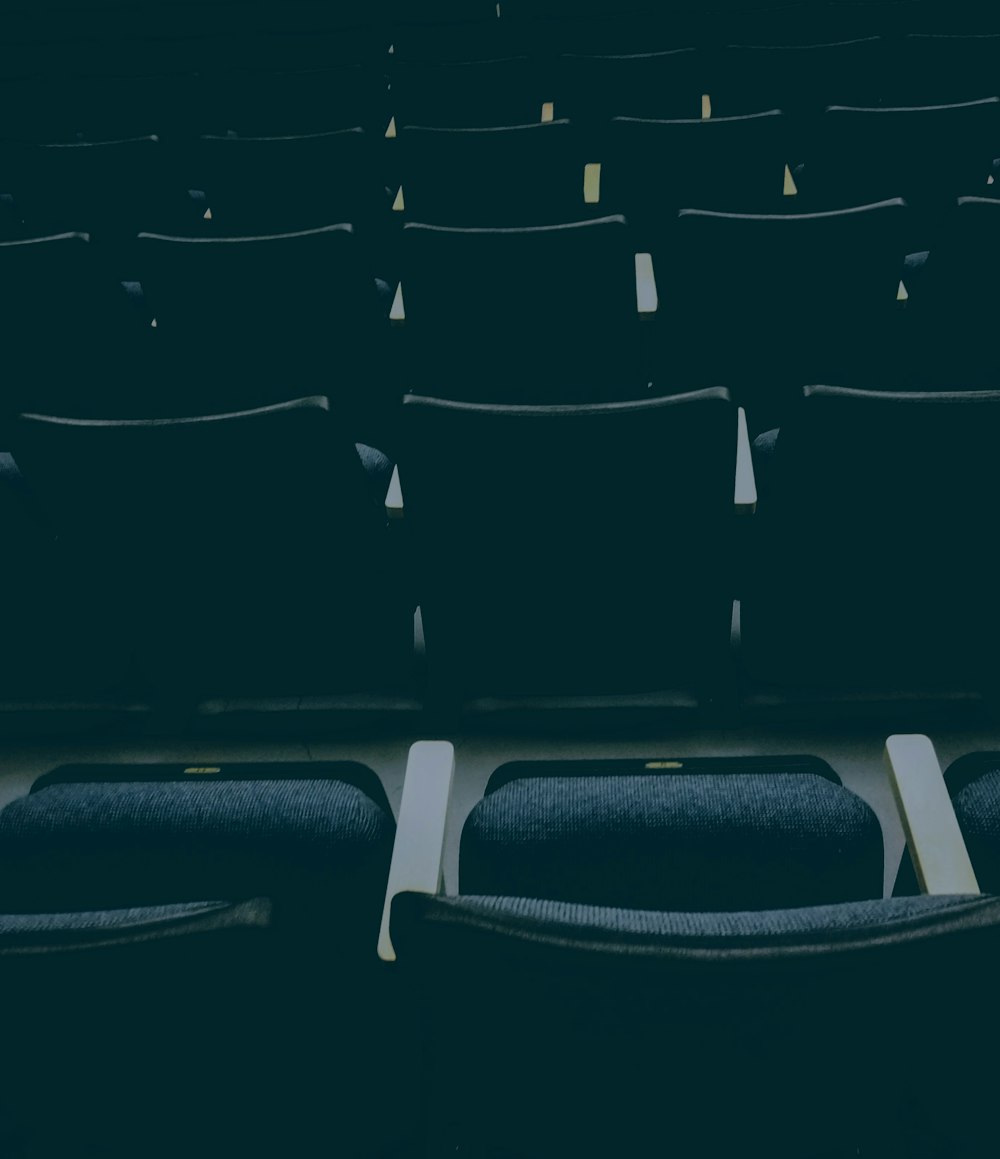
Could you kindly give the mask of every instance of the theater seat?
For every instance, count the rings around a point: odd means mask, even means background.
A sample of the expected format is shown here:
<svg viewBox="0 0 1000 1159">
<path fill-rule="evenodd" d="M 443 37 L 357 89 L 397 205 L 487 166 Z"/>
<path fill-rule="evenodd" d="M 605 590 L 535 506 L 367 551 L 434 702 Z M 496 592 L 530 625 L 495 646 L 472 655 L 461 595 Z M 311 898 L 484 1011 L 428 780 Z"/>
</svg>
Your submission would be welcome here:
<svg viewBox="0 0 1000 1159">
<path fill-rule="evenodd" d="M 1000 124 L 1000 98 L 993 96 L 981 100 L 924 107 L 876 108 L 828 107 L 812 143 L 799 189 L 814 208 L 829 208 L 903 196 L 920 215 L 909 251 L 929 248 L 936 235 L 940 215 L 959 196 L 984 193 L 996 150 L 997 131 Z"/>
<path fill-rule="evenodd" d="M 791 397 L 806 382 L 836 382 L 854 386 L 897 381 L 901 318 L 897 301 L 906 251 L 907 205 L 898 200 L 823 213 L 749 214 L 683 209 L 675 222 L 663 221 L 653 250 L 660 304 L 654 329 L 659 346 L 653 381 L 672 381 L 692 387 L 726 381 L 747 410 L 752 432 L 776 425 Z"/>
<path fill-rule="evenodd" d="M 403 445 L 399 465 L 407 529 L 413 549 L 426 644 L 429 678 L 439 698 L 449 704 L 555 697 L 581 698 L 682 690 L 677 704 L 688 709 L 718 678 L 728 645 L 732 598 L 730 570 L 737 418 L 726 391 L 718 388 L 683 396 L 600 405 L 514 406 L 480 405 L 409 396 L 403 402 Z M 657 539 L 669 540 L 676 567 L 646 567 L 641 546 L 655 526 Z M 454 553 L 460 543 L 463 563 L 457 567 Z"/>
<path fill-rule="evenodd" d="M 791 157 L 786 119 L 777 108 L 747 116 L 667 120 L 615 117 L 608 127 L 606 163 L 601 167 L 600 204 L 609 211 L 624 213 L 631 224 L 650 235 L 665 228 L 680 208 L 692 207 L 766 213 L 792 212 L 796 199 L 786 196 L 785 168 Z"/>
<path fill-rule="evenodd" d="M 466 229 L 407 222 L 401 237 L 402 276 L 393 310 L 408 389 L 450 397 L 493 402 L 576 402 L 645 396 L 649 381 L 641 310 L 655 312 L 655 284 L 649 301 L 639 299 L 634 241 L 623 216 L 609 217 L 542 228 Z"/>
<path fill-rule="evenodd" d="M 400 127 L 398 142 L 406 220 L 461 227 L 504 227 L 549 225 L 587 217 L 590 213 L 584 199 L 584 158 L 580 140 L 569 120 L 481 128 L 438 128 L 409 124 Z"/>
<path fill-rule="evenodd" d="M 161 362 L 154 381 L 164 410 L 151 413 L 182 415 L 194 408 L 238 409 L 285 400 L 307 388 L 336 396 L 341 405 L 370 406 L 382 383 L 377 336 L 383 322 L 376 284 L 362 240 L 349 223 L 301 231 L 260 236 L 174 237 L 145 233 L 138 236 L 136 262 L 147 319 Z"/>
<path fill-rule="evenodd" d="M 976 974 L 994 968 L 1000 919 L 997 899 L 974 892 L 882 900 L 882 832 L 873 812 L 815 757 L 518 762 L 498 769 L 464 824 L 457 896 L 440 890 L 441 847 L 454 759 L 449 744 L 424 742 L 411 750 L 379 949 L 425 1012 L 427 1092 L 446 1084 L 452 1094 L 433 1142 L 503 1156 L 599 1155 L 621 1146 L 638 1152 L 663 1140 L 714 1159 L 742 1149 L 780 1155 L 917 1154 L 946 1137 L 949 1110 L 915 1090 L 904 1067 L 885 1070 L 878 1047 L 888 1029 L 895 1048 L 961 1050 L 982 1030 L 954 1017 L 954 992 L 941 979 L 958 980 L 977 953 Z M 839 1111 L 830 1121 L 822 1114 L 835 1090 Z"/>
<path fill-rule="evenodd" d="M 253 411 L 167 420 L 77 420 L 21 414 L 9 434 L 13 458 L 42 518 L 57 532 L 64 553 L 95 578 L 113 612 L 112 625 L 130 638 L 142 678 L 181 702 L 208 695 L 300 695 L 406 690 L 412 638 L 412 608 L 386 536 L 383 500 L 390 466 L 382 457 L 373 483 L 355 446 L 350 426 L 325 398 L 306 398 Z"/>
<path fill-rule="evenodd" d="M 699 27 L 695 14 L 689 5 L 674 5 L 667 9 L 648 0 L 626 0 L 617 4 L 602 0 L 579 4 L 556 0 L 539 3 L 535 0 L 507 0 L 502 9 L 502 22 L 509 26 L 511 40 L 531 55 L 547 60 L 566 54 L 594 55 L 601 54 L 626 55 L 674 49 L 680 45 L 693 44 Z"/>
<path fill-rule="evenodd" d="M 713 115 L 735 115 L 779 107 L 793 118 L 799 144 L 814 127 L 812 121 L 830 104 L 878 105 L 885 87 L 893 83 L 886 73 L 886 45 L 879 37 L 866 35 L 862 38 L 828 43 L 753 43 L 731 44 L 713 54 L 712 79 L 709 88 Z"/>
<path fill-rule="evenodd" d="M 267 235 L 319 228 L 333 221 L 351 222 L 366 234 L 370 245 L 376 224 L 388 213 L 384 187 L 379 179 L 369 139 L 359 126 L 334 132 L 282 137 L 201 136 L 189 163 L 190 182 L 199 192 L 199 205 L 210 218 L 210 233 L 220 237 Z"/>
<path fill-rule="evenodd" d="M 944 774 L 954 810 L 980 889 L 994 894 L 1000 887 L 1000 756 L 994 751 L 967 753 L 951 763 Z"/>
<path fill-rule="evenodd" d="M 524 761 L 499 768 L 463 828 L 459 886 L 462 894 L 535 898 L 586 905 L 698 913 L 782 909 L 856 901 L 882 896 L 883 868 L 882 834 L 872 809 L 843 787 L 830 766 L 815 758 L 770 758 L 678 760 L 666 769 L 648 761 Z"/>
<path fill-rule="evenodd" d="M 73 415 L 115 412 L 123 398 L 135 398 L 147 385 L 136 381 L 136 366 L 142 366 L 147 331 L 109 263 L 102 260 L 101 248 L 85 233 L 69 232 L 0 243 L 0 338 L 5 356 L 0 394 L 0 414 L 9 415 L 23 409 L 50 409 Z"/>
<path fill-rule="evenodd" d="M 407 59 L 394 51 L 391 67 L 391 106 L 397 125 L 416 125 L 436 127 L 478 127 L 529 124 L 540 119 L 543 103 L 548 97 L 534 64 L 527 56 L 443 62 Z"/>
<path fill-rule="evenodd" d="M 40 515 L 9 453 L 0 453 L 0 524 L 4 533 L 5 660 L 0 668 L 0 699 L 3 703 L 2 725 L 6 733 L 29 722 L 29 729 L 44 720 L 54 732 L 53 714 L 32 707 L 61 700 L 89 711 L 74 713 L 76 719 L 127 722 L 139 708 L 126 683 L 130 668 L 130 645 L 111 598 L 93 572 L 81 566 L 80 556 L 65 547 Z M 25 719 L 17 720 L 17 707 L 23 707 Z"/>
<path fill-rule="evenodd" d="M 360 126 L 372 134 L 384 131 L 387 104 L 385 79 L 381 67 L 357 63 L 341 63 L 328 59 L 313 67 L 283 68 L 275 61 L 266 57 L 254 67 L 244 61 L 243 67 L 226 70 L 217 65 L 201 79 L 203 98 L 194 132 L 220 135 L 230 132 L 252 137 L 286 136 L 325 133 Z"/>
<path fill-rule="evenodd" d="M 0 813 L 0 855 L 4 876 L 0 905 L 0 974 L 19 996 L 6 1012 L 0 1133 L 8 1153 L 48 1158 L 89 1153 L 124 1159 L 141 1139 L 144 1155 L 272 1155 L 286 1146 L 303 1151 L 330 1146 L 351 1157 L 384 1154 L 414 1123 L 402 1109 L 378 1126 L 378 1093 L 371 1079 L 389 1024 L 399 1024 L 375 956 L 375 939 L 395 823 L 375 773 L 350 761 L 307 764 L 220 765 L 203 759 L 190 765 L 77 765 L 49 772 Z M 319 1039 L 338 1043 L 320 1060 L 300 1048 L 304 1025 Z M 188 1099 L 193 1067 L 209 1089 Z"/>
<path fill-rule="evenodd" d="M 995 91 L 995 78 L 1000 59 L 1000 36 L 996 33 L 938 33 L 915 32 L 902 38 L 890 63 L 892 70 L 892 92 L 899 95 L 900 103 L 929 105 L 960 101 L 974 101 L 990 95 Z"/>
<path fill-rule="evenodd" d="M 946 382 L 991 389 L 997 384 L 1000 364 L 992 323 L 1000 306 L 995 265 L 1000 253 L 1000 200 L 984 197 L 961 197 L 944 217 L 936 244 L 921 256 L 924 264 L 909 278 L 913 288 L 907 308 L 906 327 L 907 348 L 911 354 L 910 372 L 916 386 L 925 387 Z"/>
<path fill-rule="evenodd" d="M 702 94 L 708 90 L 701 55 L 688 46 L 669 50 L 622 55 L 591 55 L 567 53 L 559 57 L 553 83 L 558 115 L 585 122 L 602 122 L 614 116 L 678 118 L 700 116 Z"/>
<path fill-rule="evenodd" d="M 775 435 L 757 440 L 755 466 L 759 490 L 753 561 L 741 605 L 742 658 L 755 687 L 778 686 L 790 696 L 845 691 L 934 701 L 957 693 L 980 694 L 993 685 L 998 643 L 993 612 L 992 557 L 981 529 L 989 524 L 996 484 L 991 466 L 1000 413 L 998 392 L 891 393 L 808 386 Z M 919 567 L 901 562 L 920 558 Z"/>
<path fill-rule="evenodd" d="M 120 249 L 143 229 L 176 228 L 182 217 L 184 188 L 171 165 L 172 158 L 156 136 L 122 140 L 41 145 L 4 145 L 0 150 L 5 170 L 0 182 L 11 195 L 22 236 L 37 237 L 75 231 L 87 233 L 95 245 Z M 111 267 L 123 271 L 116 251 L 111 258 Z"/>
</svg>

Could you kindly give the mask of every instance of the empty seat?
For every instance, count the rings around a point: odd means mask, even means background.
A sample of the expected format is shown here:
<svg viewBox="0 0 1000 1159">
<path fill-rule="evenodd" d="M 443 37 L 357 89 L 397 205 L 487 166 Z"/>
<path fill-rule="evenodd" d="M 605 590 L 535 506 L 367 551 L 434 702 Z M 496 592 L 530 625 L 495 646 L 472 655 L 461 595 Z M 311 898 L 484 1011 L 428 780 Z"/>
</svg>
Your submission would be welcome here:
<svg viewBox="0 0 1000 1159">
<path fill-rule="evenodd" d="M 904 1067 L 886 1075 L 878 1047 L 888 1027 L 895 1045 L 962 1051 L 982 1030 L 954 1017 L 954 994 L 937 989 L 950 961 L 952 979 L 963 977 L 968 953 L 997 954 L 998 902 L 975 894 L 882 900 L 882 832 L 869 806 L 841 785 L 830 767 L 811 758 L 687 759 L 521 762 L 497 770 L 463 827 L 456 896 L 444 896 L 432 876 L 450 772 L 434 746 L 420 745 L 411 755 L 388 894 L 392 908 L 379 945 L 425 1013 L 427 1092 L 446 1086 L 453 1096 L 436 1123 L 435 1144 L 503 1156 L 591 1156 L 656 1147 L 668 1123 L 673 1145 L 715 1158 L 741 1148 L 784 1156 L 878 1153 L 923 1154 L 929 1141 L 946 1137 L 948 1111 L 916 1092 Z M 842 1103 L 830 1122 L 823 1117 L 833 1089 Z M 885 1002 L 886 989 L 913 1009 Z"/>
<path fill-rule="evenodd" d="M 1000 62 L 1000 37 L 997 33 L 985 34 L 923 34 L 905 35 L 889 64 L 892 71 L 888 87 L 895 98 L 894 103 L 911 103 L 915 105 L 932 105 L 958 101 L 970 101 L 989 96 L 996 91 L 995 79 Z M 853 103 L 839 100 L 834 103 Z"/>
<path fill-rule="evenodd" d="M 408 529 L 415 556 L 430 679 L 438 695 L 450 703 L 484 697 L 581 696 L 680 691 L 686 707 L 716 679 L 727 647 L 731 609 L 729 559 L 735 464 L 736 413 L 723 389 L 682 396 L 603 405 L 534 407 L 477 405 L 410 396 L 404 401 L 403 444 L 399 466 Z M 671 557 L 690 561 L 668 572 L 647 566 L 636 551 L 653 525 L 671 545 Z M 452 549 L 461 541 L 464 563 L 456 568 Z"/>
<path fill-rule="evenodd" d="M 339 224 L 316 229 L 268 236 L 195 238 L 140 234 L 136 262 L 149 321 L 161 362 L 156 383 L 161 405 L 178 408 L 211 404 L 240 407 L 291 398 L 307 387 L 335 395 L 342 404 L 374 405 L 383 379 L 375 335 L 381 318 L 376 288 L 361 242 L 350 224 Z"/>
<path fill-rule="evenodd" d="M 541 118 L 543 102 L 549 97 L 533 63 L 525 56 L 484 60 L 433 62 L 407 59 L 394 52 L 391 69 L 391 106 L 397 125 L 422 125 L 436 127 L 474 127 L 528 124 Z"/>
<path fill-rule="evenodd" d="M 664 761 L 629 760 L 521 761 L 497 768 L 462 831 L 459 887 L 462 894 L 545 898 L 566 903 L 696 913 L 785 909 L 882 897 L 883 847 L 878 819 L 866 803 L 845 788 L 829 764 L 814 757 L 707 758 Z"/>
<path fill-rule="evenodd" d="M 287 137 L 204 136 L 199 139 L 189 167 L 191 183 L 202 193 L 205 212 L 210 216 L 212 233 L 224 237 L 262 235 L 315 228 L 333 221 L 348 221 L 370 232 L 379 218 L 389 214 L 384 187 L 378 176 L 369 139 L 360 127 L 336 132 Z"/>
<path fill-rule="evenodd" d="M 236 69 L 224 70 L 217 66 L 201 79 L 203 95 L 196 131 L 218 134 L 232 132 L 247 136 L 282 136 L 321 133 L 361 126 L 373 133 L 383 133 L 387 116 L 387 91 L 385 78 L 381 68 L 358 64 L 342 64 L 326 61 L 315 67 L 282 68 L 266 59 L 254 67 L 248 64 Z"/>
<path fill-rule="evenodd" d="M 551 122 L 489 128 L 437 128 L 409 125 L 400 129 L 400 168 L 406 213 L 409 220 L 455 226 L 529 226 L 553 224 L 585 216 L 583 151 L 575 129 L 566 119 Z"/>
<path fill-rule="evenodd" d="M 807 382 L 828 381 L 864 384 L 895 373 L 898 312 L 897 296 L 905 251 L 906 205 L 898 200 L 840 211 L 811 214 L 755 215 L 683 209 L 675 223 L 665 225 L 654 253 L 660 302 L 656 327 L 660 344 L 654 382 L 678 381 L 700 386 L 716 382 L 729 383 L 746 405 L 752 429 L 761 430 L 780 413 L 791 392 Z"/>
<path fill-rule="evenodd" d="M 692 117 L 701 115 L 702 96 L 707 90 L 702 57 L 692 48 L 682 47 L 660 52 L 625 55 L 600 55 L 566 54 L 559 57 L 553 87 L 557 115 L 581 120 L 600 121 L 619 115 L 655 117 Z"/>
<path fill-rule="evenodd" d="M 833 106 L 827 109 L 809 156 L 800 188 L 813 206 L 841 206 L 902 196 L 926 218 L 909 249 L 928 249 L 940 212 L 958 196 L 983 192 L 991 172 L 1000 121 L 1000 98 L 993 98 L 961 104 L 913 108 L 856 108 Z"/>
<path fill-rule="evenodd" d="M 551 58 L 563 54 L 633 54 L 660 51 L 695 42 L 693 34 L 697 26 L 691 6 L 673 5 L 667 10 L 646 0 L 629 0 L 625 3 L 614 4 L 600 0 L 596 3 L 578 4 L 555 2 L 538 3 L 532 0 L 507 0 L 502 6 L 502 22 L 509 26 L 511 39 L 524 50 L 535 56 Z"/>
<path fill-rule="evenodd" d="M 57 731 L 60 712 L 55 703 L 73 705 L 77 730 L 86 722 L 122 724 L 142 717 L 142 703 L 134 688 L 128 687 L 132 649 L 113 597 L 81 554 L 60 539 L 41 516 L 9 453 L 0 453 L 0 525 L 3 529 L 6 566 L 4 570 L 4 661 L 0 669 L 0 699 L 3 705 L 2 726 L 5 733 L 44 728 L 51 733 Z M 9 429 L 5 423 L 3 440 L 6 444 Z"/>
<path fill-rule="evenodd" d="M 134 310 L 113 270 L 106 267 L 86 233 L 65 234 L 0 243 L 0 338 L 4 351 L 4 372 L 0 395 L 0 408 L 4 414 L 31 407 L 62 408 L 64 413 L 79 415 L 117 406 L 122 398 L 141 393 L 144 384 L 136 382 L 136 367 L 141 367 L 146 335 L 140 315 Z"/>
<path fill-rule="evenodd" d="M 403 59 L 429 63 L 485 61 L 502 59 L 517 54 L 512 52 L 508 23 L 501 19 L 495 0 L 479 0 L 460 2 L 440 0 L 415 6 L 396 0 L 387 4 L 393 55 L 398 55 Z"/>
<path fill-rule="evenodd" d="M 600 203 L 611 211 L 625 213 L 630 223 L 647 231 L 664 226 L 683 207 L 734 209 L 746 212 L 781 212 L 796 202 L 786 195 L 786 163 L 791 160 L 786 120 L 778 109 L 747 116 L 668 120 L 616 117 L 610 122 L 605 164 L 600 169 Z"/>
<path fill-rule="evenodd" d="M 927 255 L 922 268 L 914 270 L 909 283 L 914 287 L 907 305 L 906 334 L 911 357 L 908 371 L 916 387 L 951 382 L 964 386 L 993 388 L 1000 380 L 1000 357 L 994 337 L 996 312 L 1000 305 L 996 273 L 1000 249 L 1000 201 L 983 197 L 961 197 L 943 221 L 936 243 Z"/>
<path fill-rule="evenodd" d="M 344 21 L 338 28 L 309 28 L 307 23 L 298 27 L 263 29 L 259 31 L 244 28 L 230 16 L 222 33 L 207 54 L 200 70 L 225 67 L 288 72 L 360 65 L 380 67 L 390 44 L 388 31 L 364 13 L 358 20 Z"/>
<path fill-rule="evenodd" d="M 4 170 L 0 182 L 11 196 L 21 235 L 38 236 L 76 231 L 88 233 L 95 245 L 122 244 L 133 239 L 141 229 L 168 229 L 179 224 L 183 207 L 183 187 L 171 168 L 169 155 L 155 136 L 127 140 L 43 145 L 6 145 L 0 149 Z"/>
<path fill-rule="evenodd" d="M 558 402 L 630 397 L 647 394 L 649 381 L 638 305 L 635 258 L 631 235 L 623 217 L 610 217 L 544 228 L 508 229 L 464 229 L 409 223 L 403 229 L 401 257 L 402 277 L 394 308 L 407 388 L 451 397 L 496 402 Z"/>
<path fill-rule="evenodd" d="M 40 415 L 21 415 L 9 431 L 9 445 L 23 484 L 66 556 L 95 577 L 115 613 L 111 626 L 128 637 L 144 680 L 180 698 L 221 695 L 283 696 L 406 689 L 412 638 L 412 608 L 387 542 L 383 501 L 391 465 L 380 455 L 356 450 L 351 424 L 336 416 L 326 398 L 309 398 L 247 412 L 182 419 L 83 421 Z"/>
<path fill-rule="evenodd" d="M 730 44 L 715 55 L 709 89 L 713 114 L 731 115 L 778 107 L 799 117 L 816 115 L 830 104 L 872 105 L 879 102 L 886 80 L 885 44 L 878 36 L 833 43 L 803 44 Z"/>
<path fill-rule="evenodd" d="M 105 76 L 67 73 L 54 77 L 48 75 L 19 77 L 0 82 L 0 121 L 5 139 L 38 143 L 131 139 L 158 134 L 203 132 L 206 100 L 201 76 L 191 73 L 178 72 L 162 75 L 143 75 L 122 67 Z"/>
<path fill-rule="evenodd" d="M 725 14 L 717 20 L 721 28 L 720 42 L 730 44 L 804 46 L 841 43 L 879 35 L 897 35 L 908 30 L 914 11 L 925 6 L 923 0 L 899 3 L 894 0 L 865 0 L 861 3 L 844 3 L 839 0 L 800 2 L 778 6 L 736 3 L 727 4 Z"/>
<path fill-rule="evenodd" d="M 413 1122 L 403 1112 L 378 1126 L 378 1094 L 370 1078 L 393 1018 L 376 968 L 375 943 L 394 827 L 385 792 L 371 770 L 349 761 L 308 764 L 211 765 L 203 760 L 190 765 L 74 766 L 48 773 L 0 812 L 0 860 L 9 874 L 0 903 L 0 975 L 22 998 L 4 1019 L 10 1052 L 2 1065 L 3 1140 L 12 1151 L 47 1158 L 88 1152 L 124 1159 L 142 1138 L 144 1153 L 163 1158 L 181 1148 L 199 1158 L 228 1151 L 259 1157 L 287 1145 L 307 1151 L 330 1141 L 345 1155 L 382 1154 Z M 212 1078 L 212 1091 L 173 1114 L 162 1113 L 165 1094 L 182 1100 L 183 1075 L 194 1057 Z M 319 1063 L 306 1045 L 312 1035 L 335 1035 L 340 1047 Z"/>
<path fill-rule="evenodd" d="M 741 645 L 744 668 L 760 691 L 779 686 L 789 695 L 850 691 L 894 698 L 977 694 L 994 684 L 998 641 L 993 612 L 991 549 L 982 531 L 990 522 L 996 486 L 992 464 L 1000 417 L 999 392 L 887 393 L 818 386 L 806 388 L 776 433 L 758 440 L 755 451 L 759 495 L 752 566 L 741 601 Z M 919 567 L 904 563 L 919 557 Z"/>
<path fill-rule="evenodd" d="M 948 789 L 980 889 L 995 894 L 1000 888 L 1000 756 L 995 752 L 976 752 L 967 754 L 952 762 L 945 774 Z"/>
</svg>

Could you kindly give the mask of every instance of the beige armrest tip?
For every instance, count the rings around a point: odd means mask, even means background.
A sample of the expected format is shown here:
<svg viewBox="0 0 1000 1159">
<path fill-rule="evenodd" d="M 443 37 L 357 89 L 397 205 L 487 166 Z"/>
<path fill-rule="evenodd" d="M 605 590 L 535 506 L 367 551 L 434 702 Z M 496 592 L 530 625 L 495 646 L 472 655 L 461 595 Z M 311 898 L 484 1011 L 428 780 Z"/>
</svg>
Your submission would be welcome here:
<svg viewBox="0 0 1000 1159">
<path fill-rule="evenodd" d="M 586 204 L 599 204 L 601 197 L 601 163 L 586 163 L 584 169 L 584 200 Z"/>
</svg>

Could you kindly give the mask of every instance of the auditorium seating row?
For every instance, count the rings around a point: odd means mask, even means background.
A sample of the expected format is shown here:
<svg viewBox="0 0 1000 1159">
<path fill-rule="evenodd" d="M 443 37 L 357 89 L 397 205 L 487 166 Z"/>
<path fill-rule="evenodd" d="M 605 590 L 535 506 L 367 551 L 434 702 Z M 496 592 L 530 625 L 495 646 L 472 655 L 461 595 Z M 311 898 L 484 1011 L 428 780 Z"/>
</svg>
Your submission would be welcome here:
<svg viewBox="0 0 1000 1159">
<path fill-rule="evenodd" d="M 152 3 L 121 3 L 34 4 L 19 2 L 5 6 L 5 41 L 28 52 L 26 64 L 50 63 L 61 45 L 69 72 L 80 63 L 67 49 L 73 41 L 94 51 L 102 64 L 117 64 L 116 47 L 143 47 L 148 54 L 139 58 L 146 65 L 164 60 L 163 45 L 173 44 L 166 61 L 173 67 L 179 53 L 190 62 L 224 59 L 227 46 L 253 39 L 269 43 L 272 56 L 284 47 L 327 59 L 372 60 L 392 49 L 406 56 L 416 49 L 440 59 L 476 52 L 500 56 L 525 51 L 537 54 L 594 50 L 619 53 L 691 45 L 831 43 L 876 35 L 897 38 L 910 34 L 986 34 L 1000 32 L 1000 20 L 990 6 L 979 2 L 800 3 L 796 4 L 689 3 L 664 6 L 645 0 L 615 4 L 528 3 L 524 0 L 466 0 L 460 3 L 335 5 L 321 0 L 294 0 L 290 2 Z M 50 49 L 50 56 L 32 57 L 32 49 Z"/>
<path fill-rule="evenodd" d="M 3 415 L 31 411 L 90 418 L 186 417 L 251 408 L 312 394 L 328 395 L 358 416 L 357 439 L 393 451 L 400 400 L 405 392 L 489 403 L 581 403 L 643 398 L 722 384 L 747 408 L 754 434 L 780 423 L 792 393 L 808 382 L 880 388 L 976 388 L 997 381 L 993 318 L 1000 304 L 994 271 L 1000 228 L 1000 201 L 965 197 L 943 219 L 940 246 L 909 257 L 911 212 L 901 200 L 813 215 L 751 215 L 684 209 L 653 236 L 650 249 L 620 215 L 543 228 L 481 229 L 405 224 L 389 279 L 376 277 L 378 260 L 362 230 L 343 224 L 289 234 L 243 238 L 143 234 L 123 252 L 74 233 L 0 244 L 0 333 L 4 346 Z"/>
<path fill-rule="evenodd" d="M 674 120 L 615 117 L 603 133 L 589 133 L 567 120 L 471 129 L 404 124 L 390 143 L 357 126 L 281 137 L 210 135 L 171 145 L 152 135 L 97 143 L 0 144 L 0 240 L 76 229 L 121 242 L 141 230 L 226 236 L 287 231 L 349 221 L 381 236 L 405 219 L 457 226 L 544 225 L 607 213 L 625 213 L 636 228 L 649 231 L 682 207 L 778 213 L 837 209 L 902 196 L 926 218 L 959 196 L 992 194 L 1000 142 L 1000 99 L 995 96 L 966 104 L 889 110 L 828 108 L 811 146 L 797 151 L 790 142 L 787 117 L 777 108 L 743 116 Z M 391 156 L 379 151 L 380 144 L 393 146 Z"/>
<path fill-rule="evenodd" d="M 91 73 L 70 67 L 53 75 L 25 60 L 21 47 L 7 66 L 0 53 L 0 79 L 6 99 L 1 122 L 5 135 L 30 136 L 48 124 L 50 132 L 160 132 L 165 134 L 275 125 L 287 128 L 317 121 L 326 129 L 358 124 L 384 131 L 388 121 L 449 126 L 529 123 L 554 116 L 592 121 L 623 114 L 677 118 L 743 114 L 778 106 L 798 116 L 819 113 L 825 105 L 898 106 L 944 104 L 981 98 L 995 92 L 1000 36 L 912 36 L 891 51 L 879 37 L 810 46 L 732 45 L 712 53 L 676 46 L 661 51 L 566 53 L 546 63 L 497 47 L 488 58 L 441 62 L 386 53 L 384 66 L 339 63 L 334 50 L 309 40 L 309 55 L 286 55 L 266 42 L 254 51 L 240 42 L 244 55 L 225 70 L 225 52 L 215 41 L 199 42 L 207 63 L 189 59 L 175 41 L 159 45 L 165 59 L 159 70 L 149 63 L 145 72 L 131 45 L 117 68 L 90 62 Z"/>
<path fill-rule="evenodd" d="M 700 712 L 706 720 L 864 712 L 896 721 L 923 704 L 961 713 L 991 713 L 997 640 L 989 525 L 995 501 L 1000 392 L 894 394 L 815 386 L 803 391 L 779 431 L 757 438 L 751 461 L 745 423 L 723 388 L 628 403 L 545 407 L 481 405 L 407 396 L 397 468 L 372 448 L 357 447 L 328 400 L 314 397 L 250 412 L 196 419 L 100 421 L 23 414 L 11 426 L 0 517 L 5 547 L 3 697 L 12 728 L 66 708 L 67 721 L 189 728 L 282 727 L 309 712 L 411 723 L 422 703 L 432 719 L 469 722 L 593 708 L 666 720 Z M 414 652 L 414 608 L 422 627 Z"/>
<path fill-rule="evenodd" d="M 359 763 L 66 766 L 46 774 L 0 812 L 0 974 L 8 990 L 0 1102 L 7 1153 L 45 1159 L 90 1153 L 117 1159 L 136 1154 L 197 1156 L 335 1153 L 353 1159 L 465 1153 L 555 1159 L 670 1147 L 715 1159 L 734 1154 L 936 1158 L 945 1152 L 967 1159 L 990 1152 L 995 1003 L 965 1016 L 965 997 L 993 984 L 1000 948 L 1000 755 L 976 752 L 954 763 L 945 781 L 927 736 L 892 735 L 885 748 L 918 889 L 893 895 L 879 818 L 824 760 L 807 756 L 515 762 L 498 768 L 462 827 L 457 890 L 443 891 L 443 851 L 455 757 L 448 742 L 419 742 L 411 749 L 397 828 L 379 777 Z M 935 1078 L 933 1100 L 897 1058 L 924 1061 Z M 195 1080 L 209 1089 L 185 1098 Z"/>
</svg>

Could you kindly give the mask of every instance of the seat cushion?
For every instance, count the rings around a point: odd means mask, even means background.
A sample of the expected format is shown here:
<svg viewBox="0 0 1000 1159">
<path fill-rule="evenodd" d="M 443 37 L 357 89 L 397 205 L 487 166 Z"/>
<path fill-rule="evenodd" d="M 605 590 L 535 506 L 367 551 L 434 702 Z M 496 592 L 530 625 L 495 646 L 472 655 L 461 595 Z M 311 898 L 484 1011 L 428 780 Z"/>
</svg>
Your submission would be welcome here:
<svg viewBox="0 0 1000 1159">
<path fill-rule="evenodd" d="M 359 788 L 335 779 L 275 780 L 88 782 L 50 784 L 9 804 L 0 815 L 0 908 L 12 911 L 105 909 L 212 900 L 236 901 L 267 896 L 275 901 L 275 926 L 298 914 L 305 920 L 320 895 L 333 892 L 349 906 L 376 899 L 384 888 L 394 831 L 392 816 Z"/>
<path fill-rule="evenodd" d="M 497 788 L 475 807 L 462 834 L 461 893 L 516 896 L 639 909 L 694 911 L 777 909 L 882 897 L 883 847 L 879 821 L 866 803 L 837 783 L 815 773 L 525 777 Z"/>
<path fill-rule="evenodd" d="M 987 892 L 996 892 L 1000 886 L 1000 757 L 994 768 L 966 784 L 955 792 L 953 802 L 980 888 Z"/>
<path fill-rule="evenodd" d="M 948 926 L 972 928 L 1000 924 L 1000 902 L 994 897 L 970 895 L 941 895 L 886 899 L 768 911 L 682 913 L 600 907 L 527 898 L 468 896 L 458 898 L 414 899 L 399 903 L 407 920 L 423 919 L 435 924 L 490 932 L 550 946 L 608 948 L 619 954 L 694 950 L 719 956 L 770 949 L 777 957 L 795 947 L 827 945 L 831 952 L 869 940 L 915 939 L 942 934 Z"/>
</svg>

